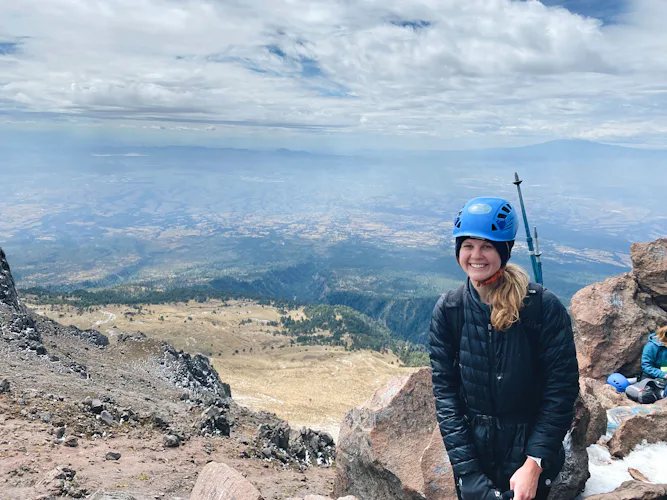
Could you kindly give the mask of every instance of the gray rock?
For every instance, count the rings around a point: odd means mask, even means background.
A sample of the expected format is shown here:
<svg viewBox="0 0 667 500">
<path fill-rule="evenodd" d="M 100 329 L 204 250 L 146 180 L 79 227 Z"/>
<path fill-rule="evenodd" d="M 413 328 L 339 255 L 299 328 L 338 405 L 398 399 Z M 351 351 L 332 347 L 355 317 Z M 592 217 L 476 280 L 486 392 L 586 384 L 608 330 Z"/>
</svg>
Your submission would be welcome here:
<svg viewBox="0 0 667 500">
<path fill-rule="evenodd" d="M 98 490 L 90 496 L 87 500 L 138 500 L 130 494 L 122 492 L 106 492 L 103 490 Z"/>
<path fill-rule="evenodd" d="M 10 391 L 10 384 L 8 379 L 3 379 L 0 383 L 0 394 L 7 393 L 11 392 Z"/>
<path fill-rule="evenodd" d="M 55 434 L 56 438 L 60 439 L 64 437 L 66 430 L 66 428 L 64 427 L 59 427 L 55 429 Z"/>
<path fill-rule="evenodd" d="M 164 446 L 167 447 L 178 447 L 180 444 L 180 439 L 176 436 L 172 434 L 165 436 L 164 441 Z"/>
<path fill-rule="evenodd" d="M 66 438 L 63 444 L 66 446 L 71 447 L 77 447 L 78 445 L 78 440 L 77 438 L 73 436 L 68 436 L 70 437 Z"/>
<path fill-rule="evenodd" d="M 120 459 L 121 458 L 121 454 L 117 452 L 116 452 L 111 451 L 107 452 L 105 456 L 105 460 L 110 461 L 115 461 Z"/>
<path fill-rule="evenodd" d="M 104 405 L 100 399 L 92 399 L 90 403 L 90 407 L 92 412 L 96 414 L 100 414 L 104 409 Z"/>
<path fill-rule="evenodd" d="M 110 426 L 115 422 L 114 417 L 107 410 L 103 410 L 100 415 L 100 421 L 101 421 L 105 424 Z"/>
<path fill-rule="evenodd" d="M 51 421 L 52 417 L 50 412 L 42 412 L 40 415 L 40 420 L 45 423 L 51 423 Z"/>
</svg>

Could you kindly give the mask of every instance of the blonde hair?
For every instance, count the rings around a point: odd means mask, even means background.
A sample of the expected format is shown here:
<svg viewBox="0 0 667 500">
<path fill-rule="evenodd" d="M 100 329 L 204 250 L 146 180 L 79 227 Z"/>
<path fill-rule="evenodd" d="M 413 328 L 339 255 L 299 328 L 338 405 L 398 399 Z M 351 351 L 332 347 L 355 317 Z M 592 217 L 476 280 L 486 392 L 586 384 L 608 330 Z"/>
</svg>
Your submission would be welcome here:
<svg viewBox="0 0 667 500">
<path fill-rule="evenodd" d="M 656 331 L 656 336 L 657 340 L 667 346 L 667 326 L 664 326 Z"/>
<path fill-rule="evenodd" d="M 505 331 L 513 324 L 519 320 L 519 313 L 524 304 L 523 302 L 528 292 L 529 277 L 525 271 L 519 266 L 512 264 L 508 264 L 502 275 L 490 286 L 490 290 L 488 296 L 488 303 L 491 308 L 491 323 L 496 330 Z"/>
</svg>

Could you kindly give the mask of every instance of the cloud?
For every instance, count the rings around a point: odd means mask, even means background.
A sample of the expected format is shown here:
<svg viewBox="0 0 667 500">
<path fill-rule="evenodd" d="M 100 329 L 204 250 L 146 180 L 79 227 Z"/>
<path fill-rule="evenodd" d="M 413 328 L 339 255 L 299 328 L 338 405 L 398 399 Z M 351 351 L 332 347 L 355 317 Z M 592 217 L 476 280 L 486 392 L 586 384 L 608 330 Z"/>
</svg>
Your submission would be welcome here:
<svg viewBox="0 0 667 500">
<path fill-rule="evenodd" d="M 263 0 L 233 1 L 109 0 L 89 3 L 72 0 L 22 0 L 0 8 L 0 112 L 47 117 L 77 116 L 98 120 L 160 122 L 146 127 L 210 129 L 214 125 L 234 126 L 290 128 L 304 134 L 332 134 L 340 141 L 370 137 L 400 137 L 401 144 L 409 145 L 411 138 L 430 137 L 432 146 L 470 136 L 483 146 L 499 137 L 535 140 L 568 137 L 664 142 L 667 83 L 667 34 L 662 25 L 667 13 L 665 0 L 632 0 L 612 25 L 535 1 L 485 0 L 397 0 L 350 2 L 343 0 Z"/>
</svg>

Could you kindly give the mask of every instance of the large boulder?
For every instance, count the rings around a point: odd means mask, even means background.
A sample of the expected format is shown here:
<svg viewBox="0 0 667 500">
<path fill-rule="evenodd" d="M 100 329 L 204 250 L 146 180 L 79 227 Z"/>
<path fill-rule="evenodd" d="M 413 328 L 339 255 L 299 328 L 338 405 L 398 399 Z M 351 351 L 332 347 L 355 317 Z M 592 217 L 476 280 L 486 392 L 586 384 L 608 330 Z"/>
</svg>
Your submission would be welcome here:
<svg viewBox="0 0 667 500">
<path fill-rule="evenodd" d="M 585 392 L 593 395 L 605 411 L 621 406 L 627 405 L 630 401 L 624 393 L 620 393 L 613 387 L 605 382 L 585 377 L 580 377 L 581 391 Z"/>
<path fill-rule="evenodd" d="M 618 488 L 612 492 L 608 493 L 589 496 L 586 500 L 664 500 L 667 496 L 667 484 L 653 484 L 635 480 L 625 482 Z"/>
<path fill-rule="evenodd" d="M 662 309 L 667 310 L 667 238 L 662 238 L 655 241 L 646 243 L 634 243 L 631 247 L 631 255 L 633 266 L 633 272 L 641 288 L 650 294 L 656 302 Z"/>
<path fill-rule="evenodd" d="M 586 287 L 575 294 L 571 302 L 571 314 L 575 330 L 575 339 L 580 373 L 584 376 L 603 380 L 609 373 L 620 372 L 627 375 L 639 374 L 641 353 L 649 335 L 658 325 L 667 323 L 667 313 L 653 304 L 651 296 L 641 290 L 631 274 L 625 273 L 619 276 Z"/>
<path fill-rule="evenodd" d="M 667 441 L 667 412 L 657 412 L 651 414 L 634 416 L 622 422 L 616 430 L 608 445 L 611 454 L 616 457 L 621 458 L 626 456 L 639 444 L 645 440 L 649 444 L 663 441 Z"/>
<path fill-rule="evenodd" d="M 46 350 L 42 344 L 41 337 L 37 331 L 34 322 L 21 302 L 17 293 L 14 280 L 4 252 L 0 247 L 0 339 L 19 349 L 28 349 L 34 351 L 38 354 L 45 354 Z"/>
<path fill-rule="evenodd" d="M 451 467 L 437 426 L 430 368 L 424 368 L 414 373 L 394 378 L 383 388 L 376 391 L 366 403 L 350 411 L 345 415 L 340 431 L 336 457 L 337 473 L 334 485 L 334 496 L 352 495 L 365 500 L 457 500 Z"/>
<path fill-rule="evenodd" d="M 607 432 L 607 418 L 606 409 L 598 398 L 595 389 L 599 387 L 596 380 L 580 377 L 580 400 L 586 409 L 587 415 L 587 422 L 581 422 L 579 425 L 585 426 L 585 432 L 584 441 L 586 447 L 596 443 Z M 625 398 L 622 394 L 616 393 L 623 398 L 621 401 L 626 402 Z M 612 391 L 617 392 L 612 387 L 607 385 Z"/>
<path fill-rule="evenodd" d="M 237 471 L 223 463 L 211 462 L 207 464 L 199 475 L 195 486 L 190 495 L 190 500 L 263 500 L 259 491 L 246 479 Z"/>
<path fill-rule="evenodd" d="M 565 462 L 560 474 L 561 480 L 556 482 L 551 489 L 548 500 L 574 500 L 584 489 L 587 481 L 590 477 L 587 450 L 588 443 L 601 429 L 604 434 L 599 422 L 599 416 L 600 412 L 604 413 L 599 404 L 580 381 L 582 391 L 575 403 L 575 415 L 571 429 L 566 436 L 563 443 L 565 450 Z M 590 433 L 592 427 L 597 429 Z M 605 415 L 605 429 L 606 427 L 606 413 Z"/>
</svg>

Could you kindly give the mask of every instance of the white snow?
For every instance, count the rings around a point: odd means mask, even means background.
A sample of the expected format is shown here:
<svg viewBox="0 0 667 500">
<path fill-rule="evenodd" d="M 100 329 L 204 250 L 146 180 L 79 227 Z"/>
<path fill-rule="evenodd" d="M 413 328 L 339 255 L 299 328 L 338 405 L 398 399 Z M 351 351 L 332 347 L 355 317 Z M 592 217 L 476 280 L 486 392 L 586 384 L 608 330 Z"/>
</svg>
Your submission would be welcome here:
<svg viewBox="0 0 667 500">
<path fill-rule="evenodd" d="M 612 458 L 607 448 L 601 445 L 595 444 L 588 447 L 590 478 L 582 495 L 578 498 L 582 499 L 595 494 L 611 492 L 624 482 L 633 479 L 628 472 L 628 468 L 633 468 L 638 470 L 650 480 L 656 483 L 667 483 L 667 469 L 665 465 L 667 461 L 667 443 L 662 442 L 654 444 L 641 444 L 623 460 Z"/>
</svg>

